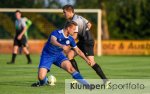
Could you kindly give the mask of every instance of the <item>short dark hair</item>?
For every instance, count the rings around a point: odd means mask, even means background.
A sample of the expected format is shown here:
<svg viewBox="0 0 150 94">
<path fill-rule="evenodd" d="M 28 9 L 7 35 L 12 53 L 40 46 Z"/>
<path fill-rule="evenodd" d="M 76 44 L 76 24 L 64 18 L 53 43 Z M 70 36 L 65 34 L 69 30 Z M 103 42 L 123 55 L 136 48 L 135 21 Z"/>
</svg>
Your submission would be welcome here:
<svg viewBox="0 0 150 94">
<path fill-rule="evenodd" d="M 65 6 L 64 5 L 62 9 L 64 10 L 71 11 L 74 13 L 74 7 L 71 5 L 66 5 Z"/>
<path fill-rule="evenodd" d="M 64 28 L 65 28 L 69 27 L 73 25 L 77 26 L 77 23 L 73 21 L 67 21 L 65 24 Z"/>
<path fill-rule="evenodd" d="M 15 13 L 19 12 L 20 13 L 22 12 L 20 10 L 16 10 Z"/>
</svg>

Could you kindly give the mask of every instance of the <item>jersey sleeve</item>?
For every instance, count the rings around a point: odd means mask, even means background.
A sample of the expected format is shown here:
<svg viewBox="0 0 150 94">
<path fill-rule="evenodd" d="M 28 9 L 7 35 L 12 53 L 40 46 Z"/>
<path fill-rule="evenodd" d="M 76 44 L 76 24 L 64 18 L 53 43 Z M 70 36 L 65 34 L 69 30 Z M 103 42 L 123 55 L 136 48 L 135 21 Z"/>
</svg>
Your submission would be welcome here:
<svg viewBox="0 0 150 94">
<path fill-rule="evenodd" d="M 57 37 L 56 38 L 57 40 L 58 35 L 57 31 L 53 31 L 51 34 L 51 36 Z"/>
<path fill-rule="evenodd" d="M 28 29 L 32 24 L 32 21 L 28 19 L 27 18 L 26 25 Z"/>
<path fill-rule="evenodd" d="M 21 20 L 21 25 L 24 27 L 26 27 L 26 23 L 22 18 Z"/>
<path fill-rule="evenodd" d="M 77 24 L 76 28 L 75 33 L 78 33 L 78 29 L 79 27 L 78 26 L 77 15 L 75 15 L 72 20 L 73 21 L 77 23 Z"/>
<path fill-rule="evenodd" d="M 76 26 L 75 34 L 76 33 L 78 33 L 78 26 Z"/>
<path fill-rule="evenodd" d="M 77 24 L 76 28 L 75 33 L 78 33 L 78 27 L 79 29 L 78 25 L 78 21 L 74 19 L 72 21 L 76 22 Z"/>
<path fill-rule="evenodd" d="M 88 20 L 81 16 L 81 19 L 86 23 L 88 23 Z"/>
<path fill-rule="evenodd" d="M 78 47 L 77 46 L 74 39 L 72 38 L 74 37 L 70 37 L 70 46 L 74 48 Z"/>
</svg>

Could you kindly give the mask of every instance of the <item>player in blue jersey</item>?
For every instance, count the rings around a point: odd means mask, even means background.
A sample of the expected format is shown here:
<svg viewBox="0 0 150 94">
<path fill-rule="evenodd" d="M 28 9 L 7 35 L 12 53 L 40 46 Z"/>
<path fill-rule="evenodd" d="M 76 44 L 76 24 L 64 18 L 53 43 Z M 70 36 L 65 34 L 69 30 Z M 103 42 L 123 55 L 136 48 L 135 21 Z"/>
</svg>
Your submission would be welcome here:
<svg viewBox="0 0 150 94">
<path fill-rule="evenodd" d="M 78 81 L 79 82 L 83 84 L 88 84 L 83 78 L 80 74 L 80 73 L 75 70 L 68 59 L 65 55 L 63 51 L 67 51 L 66 52 L 70 50 L 70 46 L 73 47 L 77 54 L 81 57 L 89 64 L 90 64 L 90 62 L 86 57 L 82 51 L 78 48 L 72 36 L 74 32 L 76 29 L 77 23 L 76 23 L 73 21 L 68 21 L 65 25 L 64 29 L 60 30 L 56 30 L 51 33 L 46 44 L 45 45 L 43 49 L 40 61 L 38 73 L 38 78 L 39 82 L 35 83 L 32 84 L 33 87 L 42 86 L 48 84 L 48 80 L 46 76 L 47 72 L 49 72 L 52 64 L 54 64 L 59 67 L 65 70 L 72 75 L 72 77 Z"/>
</svg>

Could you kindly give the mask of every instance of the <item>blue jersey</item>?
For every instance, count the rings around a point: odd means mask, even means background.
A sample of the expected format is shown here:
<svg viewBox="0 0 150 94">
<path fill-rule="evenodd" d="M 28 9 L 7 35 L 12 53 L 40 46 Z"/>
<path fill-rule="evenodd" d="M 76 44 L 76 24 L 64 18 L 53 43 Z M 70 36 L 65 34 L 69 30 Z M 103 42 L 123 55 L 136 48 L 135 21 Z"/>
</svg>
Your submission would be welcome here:
<svg viewBox="0 0 150 94">
<path fill-rule="evenodd" d="M 52 32 L 49 37 L 48 40 L 45 45 L 43 49 L 43 55 L 45 53 L 49 54 L 54 53 L 52 54 L 56 54 L 63 51 L 63 49 L 59 47 L 52 44 L 51 42 L 51 38 L 52 36 L 56 37 L 57 41 L 58 42 L 63 45 L 67 45 L 68 46 L 69 45 L 74 48 L 77 47 L 75 42 L 72 36 L 68 35 L 70 36 L 66 36 L 65 37 L 64 32 L 63 30 L 56 30 Z"/>
</svg>

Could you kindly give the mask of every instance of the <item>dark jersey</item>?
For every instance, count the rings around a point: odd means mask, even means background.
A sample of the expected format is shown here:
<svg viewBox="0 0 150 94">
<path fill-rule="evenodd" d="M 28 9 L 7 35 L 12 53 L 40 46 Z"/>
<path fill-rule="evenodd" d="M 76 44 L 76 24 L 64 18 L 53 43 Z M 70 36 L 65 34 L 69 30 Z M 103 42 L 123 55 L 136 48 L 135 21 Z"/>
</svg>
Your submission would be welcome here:
<svg viewBox="0 0 150 94">
<path fill-rule="evenodd" d="M 27 40 L 26 39 L 25 35 L 24 34 L 20 40 L 18 40 L 18 35 L 22 32 L 24 27 L 26 27 L 26 24 L 24 20 L 22 19 L 18 20 L 15 21 L 16 30 L 16 34 L 14 40 L 14 45 L 16 46 L 20 46 L 18 47 L 24 46 L 25 48 Z"/>
<path fill-rule="evenodd" d="M 17 20 L 15 22 L 16 32 L 16 36 L 17 36 L 22 32 L 24 27 L 26 27 L 26 24 L 24 20 L 22 19 Z"/>
<path fill-rule="evenodd" d="M 72 21 L 74 21 L 78 24 L 78 28 L 77 33 L 78 31 L 78 37 L 79 41 L 90 41 L 88 40 L 92 41 L 91 40 L 93 41 L 93 37 L 91 33 L 88 28 L 87 23 L 88 25 L 88 20 L 84 18 L 81 16 L 75 14 L 72 19 Z"/>
</svg>

